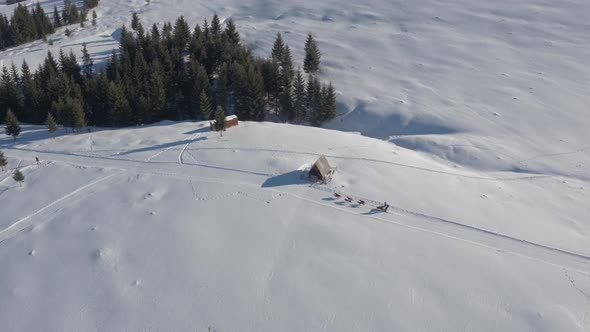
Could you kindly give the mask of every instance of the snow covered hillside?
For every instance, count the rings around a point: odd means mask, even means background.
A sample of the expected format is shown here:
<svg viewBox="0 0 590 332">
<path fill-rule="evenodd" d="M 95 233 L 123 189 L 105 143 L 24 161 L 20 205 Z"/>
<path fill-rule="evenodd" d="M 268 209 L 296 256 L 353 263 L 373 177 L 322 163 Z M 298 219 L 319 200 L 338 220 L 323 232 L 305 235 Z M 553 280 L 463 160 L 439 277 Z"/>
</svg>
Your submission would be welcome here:
<svg viewBox="0 0 590 332">
<path fill-rule="evenodd" d="M 243 123 L 223 134 L 211 133 L 205 123 L 160 123 L 149 127 L 102 131 L 49 138 L 45 128 L 27 127 L 16 143 L 4 136 L 0 141 L 11 168 L 19 166 L 27 179 L 22 187 L 14 183 L 8 170 L 2 173 L 0 201 L 2 216 L 0 235 L 0 318 L 6 331 L 125 330 L 226 331 L 386 331 L 586 331 L 590 325 L 590 251 L 588 217 L 587 182 L 550 176 L 493 172 L 485 173 L 446 165 L 386 142 L 344 132 L 277 124 Z M 330 185 L 311 185 L 301 178 L 311 163 L 323 152 L 338 172 Z M 385 200 L 391 205 L 390 213 L 380 213 L 375 207 Z M 332 194 L 350 195 L 356 202 L 347 203 Z"/>
<path fill-rule="evenodd" d="M 281 32 L 301 65 L 307 32 L 314 32 L 323 55 L 321 79 L 333 82 L 338 91 L 340 115 L 323 129 L 268 123 L 242 123 L 221 136 L 209 132 L 206 123 L 159 123 L 149 126 L 51 137 L 43 127 L 25 126 L 16 143 L 0 129 L 0 147 L 10 164 L 0 175 L 0 330 L 13 331 L 171 331 L 355 331 L 590 331 L 590 118 L 588 114 L 590 79 L 590 2 L 583 0 L 555 1 L 545 0 L 414 0 L 312 1 L 304 0 L 150 0 L 100 0 L 97 26 L 74 27 L 71 38 L 61 29 L 53 36 L 54 46 L 38 41 L 0 52 L 0 64 L 28 62 L 34 68 L 48 53 L 72 49 L 79 55 L 84 41 L 99 64 L 118 46 L 121 25 L 130 24 L 132 11 L 138 12 L 145 26 L 185 16 L 192 25 L 217 14 L 235 20 L 243 40 L 258 55 L 267 56 L 277 32 Z M 312 186 L 301 178 L 305 168 L 323 153 L 338 170 L 332 184 Z M 334 198 L 334 192 L 367 202 L 364 206 Z M 10 178 L 15 167 L 26 175 L 21 187 Z M 389 213 L 380 213 L 375 207 L 386 200 L 391 206 Z M 62 0 L 45 0 L 41 4 L 49 9 Z M 0 5 L 0 13 L 12 13 L 14 6 Z"/>
<path fill-rule="evenodd" d="M 258 54 L 267 56 L 277 32 L 281 31 L 294 52 L 295 60 L 302 64 L 304 38 L 309 31 L 316 33 L 323 55 L 323 79 L 333 81 L 339 92 L 341 116 L 330 124 L 330 128 L 361 132 L 367 136 L 389 140 L 406 147 L 428 153 L 445 160 L 487 170 L 524 171 L 588 178 L 590 159 L 590 136 L 586 130 L 590 125 L 587 107 L 590 70 L 588 65 L 590 26 L 586 19 L 590 14 L 590 2 L 582 0 L 562 2 L 539 0 L 497 1 L 464 0 L 438 1 L 367 0 L 354 2 L 337 0 L 315 1 L 285 0 L 217 0 L 213 1 L 173 0 L 132 1 L 102 0 L 97 12 L 99 16 L 98 25 L 75 29 L 72 37 L 66 37 L 61 29 L 54 38 L 53 51 L 74 49 L 79 55 L 82 42 L 86 42 L 97 60 L 105 59 L 116 46 L 122 24 L 130 24 L 131 12 L 138 11 L 145 26 L 174 19 L 182 13 L 193 25 L 217 12 L 221 17 L 234 19 L 245 42 Z M 32 65 L 43 60 L 48 47 L 44 42 L 37 42 L 1 52 L 0 59 L 4 64 L 14 61 L 19 64 L 24 57 Z M 42 2 L 49 9 L 60 0 Z M 10 12 L 13 6 L 3 6 L 0 11 Z"/>
</svg>

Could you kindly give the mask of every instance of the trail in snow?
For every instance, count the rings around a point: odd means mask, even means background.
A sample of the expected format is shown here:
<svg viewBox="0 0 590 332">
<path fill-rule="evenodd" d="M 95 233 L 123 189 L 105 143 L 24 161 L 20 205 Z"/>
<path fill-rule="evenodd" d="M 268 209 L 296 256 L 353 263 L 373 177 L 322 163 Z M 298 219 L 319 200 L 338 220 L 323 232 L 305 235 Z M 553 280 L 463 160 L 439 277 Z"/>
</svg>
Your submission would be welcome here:
<svg viewBox="0 0 590 332">
<path fill-rule="evenodd" d="M 201 134 L 197 133 L 195 134 L 189 138 L 189 142 L 184 145 L 178 157 L 178 163 L 180 164 L 184 164 L 184 162 L 183 157 L 184 153 L 190 144 L 194 142 L 194 140 Z"/>
<path fill-rule="evenodd" d="M 123 172 L 118 172 L 111 174 L 85 185 L 67 194 L 45 206 L 41 208 L 33 213 L 26 216 L 14 222 L 6 228 L 0 231 L 0 244 L 6 240 L 11 238 L 32 224 L 33 218 L 40 215 L 45 212 L 49 212 L 49 209 L 79 194 L 84 191 L 89 189 L 100 183 L 105 181 L 113 177 L 122 173 Z"/>
<path fill-rule="evenodd" d="M 315 204 L 372 219 L 412 229 L 430 233 L 481 246 L 513 253 L 517 255 L 557 266 L 570 268 L 590 277 L 590 256 L 536 243 L 468 225 L 403 209 L 398 207 L 392 207 L 395 211 L 405 216 L 399 220 L 393 220 L 373 215 L 361 215 L 349 209 L 321 202 L 317 200 L 294 193 L 273 188 L 265 188 L 268 190 L 287 195 Z M 191 164 L 168 163 L 168 170 L 153 169 L 154 164 L 142 162 L 131 162 L 126 160 L 104 159 L 103 165 L 122 170 L 157 175 L 174 177 L 191 180 L 197 180 L 215 183 L 223 183 L 231 185 L 240 185 L 260 189 L 260 185 L 252 183 L 213 177 L 194 176 L 185 174 L 179 167 L 190 167 Z M 73 165 L 85 165 L 79 156 L 74 157 L 69 155 L 53 154 L 61 157 Z M 125 164 L 130 165 L 134 163 L 136 167 L 128 168 Z M 97 166 L 96 161 L 87 165 Z M 29 151 L 18 150 L 27 155 Z M 4 234 L 5 230 L 0 235 L 0 241 Z M 327 192 L 331 189 L 319 189 Z M 315 185 L 310 188 L 317 188 Z M 49 206 L 41 210 L 46 210 Z"/>
<path fill-rule="evenodd" d="M 387 164 L 395 166 L 407 168 L 419 171 L 439 174 L 447 176 L 452 176 L 476 180 L 489 181 L 515 181 L 536 180 L 552 177 L 549 175 L 536 175 L 513 177 L 485 177 L 438 170 L 389 161 L 367 158 L 348 157 L 342 156 L 324 155 L 329 158 L 348 160 L 363 161 Z M 106 157 L 94 155 L 81 154 L 64 151 L 40 150 L 35 149 L 19 148 L 12 147 L 13 150 L 33 152 L 60 155 L 66 155 L 100 159 L 121 160 L 133 162 L 156 163 L 168 164 L 173 163 L 168 161 L 158 162 L 152 162 L 151 160 L 166 151 L 175 150 L 172 147 L 161 150 L 152 156 L 143 161 L 132 159 L 115 157 L 117 154 Z M 289 153 L 315 156 L 319 156 L 322 154 L 285 150 L 263 149 L 231 148 L 199 148 L 194 150 L 241 150 L 252 151 Z M 204 167 L 217 168 L 239 172 L 250 172 L 231 168 L 226 168 L 210 165 L 197 163 L 189 165 Z M 265 176 L 270 174 L 265 173 L 251 172 L 253 174 Z M 178 163 L 183 164 L 180 159 L 180 154 Z"/>
<path fill-rule="evenodd" d="M 449 238 L 479 246 L 511 253 L 526 258 L 560 267 L 568 267 L 575 270 L 584 275 L 590 277 L 590 256 L 564 250 L 528 241 L 458 223 L 434 217 L 428 218 L 417 218 L 393 220 L 371 214 L 363 214 L 364 217 L 387 223 L 396 225 Z M 270 188 L 270 190 L 286 193 L 290 196 L 318 205 L 329 207 L 350 214 L 358 214 L 358 213 L 342 207 L 325 203 L 299 195 Z M 422 215 L 411 213 L 416 216 Z M 432 221 L 442 221 L 438 223 Z"/>
</svg>

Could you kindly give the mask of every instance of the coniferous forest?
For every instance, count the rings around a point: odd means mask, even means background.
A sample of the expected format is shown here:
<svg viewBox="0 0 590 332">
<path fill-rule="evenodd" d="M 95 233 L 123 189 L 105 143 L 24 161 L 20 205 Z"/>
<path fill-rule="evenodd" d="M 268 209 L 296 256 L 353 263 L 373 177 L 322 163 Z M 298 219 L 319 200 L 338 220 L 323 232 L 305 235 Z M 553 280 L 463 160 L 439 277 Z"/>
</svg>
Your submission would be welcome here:
<svg viewBox="0 0 590 332">
<path fill-rule="evenodd" d="M 240 35 L 231 19 L 222 25 L 218 16 L 192 28 L 181 15 L 173 24 L 165 23 L 161 29 L 155 24 L 149 29 L 144 28 L 138 15 L 134 14 L 130 29 L 122 27 L 119 51 L 114 50 L 106 64 L 96 67 L 85 44 L 79 62 L 76 54 L 60 51 L 59 55 L 48 54 L 42 65 L 33 73 L 25 61 L 19 66 L 3 67 L 0 76 L 0 122 L 4 122 L 7 113 L 10 109 L 20 121 L 36 124 L 45 124 L 48 118 L 64 126 L 79 129 L 87 125 L 116 127 L 151 123 L 163 120 L 211 120 L 218 111 L 237 115 L 241 120 L 262 121 L 269 118 L 296 123 L 308 123 L 318 126 L 336 115 L 336 95 L 332 84 L 322 84 L 316 76 L 320 69 L 321 55 L 314 37 L 310 34 L 305 44 L 304 72 L 295 68 L 289 47 L 278 33 L 269 59 L 257 57 L 240 42 Z"/>
<path fill-rule="evenodd" d="M 64 0 L 63 9 L 59 10 L 56 5 L 51 16 L 46 13 L 38 1 L 30 11 L 26 6 L 19 4 L 15 9 L 10 19 L 4 15 L 0 15 L 0 50 L 30 42 L 35 40 L 44 39 L 50 34 L 55 32 L 56 28 L 66 25 L 79 23 L 82 24 L 87 20 L 87 12 L 98 5 L 99 0 L 84 0 L 79 9 L 76 4 L 72 4 L 71 0 Z"/>
</svg>

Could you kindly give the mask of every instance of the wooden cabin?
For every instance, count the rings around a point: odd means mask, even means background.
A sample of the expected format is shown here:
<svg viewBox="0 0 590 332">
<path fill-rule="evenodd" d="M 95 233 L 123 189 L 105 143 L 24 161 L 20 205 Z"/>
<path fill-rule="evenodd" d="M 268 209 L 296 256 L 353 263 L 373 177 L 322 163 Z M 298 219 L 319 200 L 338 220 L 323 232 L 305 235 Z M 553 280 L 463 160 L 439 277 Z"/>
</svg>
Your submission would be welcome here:
<svg viewBox="0 0 590 332">
<path fill-rule="evenodd" d="M 235 115 L 229 115 L 231 116 L 226 116 L 226 130 L 230 128 L 238 125 L 239 121 L 237 116 Z M 211 122 L 210 120 L 210 130 L 216 132 L 217 130 L 215 124 L 216 124 L 216 120 L 212 120 Z"/>
</svg>

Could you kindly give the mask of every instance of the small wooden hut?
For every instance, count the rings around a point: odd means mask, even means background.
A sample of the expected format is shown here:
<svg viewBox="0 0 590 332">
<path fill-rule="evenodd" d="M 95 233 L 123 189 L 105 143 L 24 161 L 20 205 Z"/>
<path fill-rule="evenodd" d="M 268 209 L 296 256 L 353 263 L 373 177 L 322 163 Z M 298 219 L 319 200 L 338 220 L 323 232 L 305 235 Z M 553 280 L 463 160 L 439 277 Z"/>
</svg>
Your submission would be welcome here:
<svg viewBox="0 0 590 332">
<path fill-rule="evenodd" d="M 238 125 L 239 121 L 238 122 L 238 117 L 235 115 L 231 115 L 226 117 L 226 129 L 233 127 Z M 211 131 L 217 131 L 215 124 L 216 124 L 216 120 L 211 120 L 210 123 L 210 127 Z"/>
<path fill-rule="evenodd" d="M 319 182 L 326 183 L 330 181 L 333 174 L 334 170 L 330 165 L 326 157 L 323 155 L 314 163 L 309 172 L 309 177 L 314 180 Z"/>
</svg>

